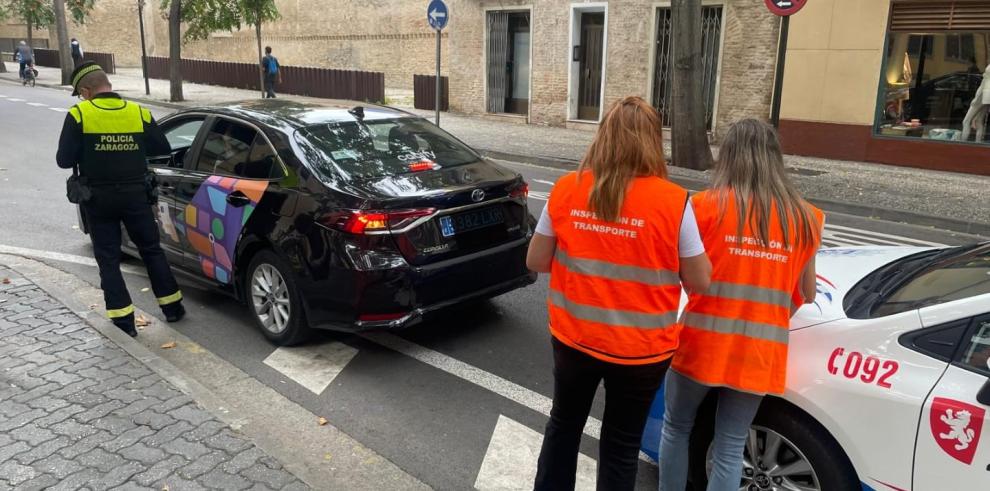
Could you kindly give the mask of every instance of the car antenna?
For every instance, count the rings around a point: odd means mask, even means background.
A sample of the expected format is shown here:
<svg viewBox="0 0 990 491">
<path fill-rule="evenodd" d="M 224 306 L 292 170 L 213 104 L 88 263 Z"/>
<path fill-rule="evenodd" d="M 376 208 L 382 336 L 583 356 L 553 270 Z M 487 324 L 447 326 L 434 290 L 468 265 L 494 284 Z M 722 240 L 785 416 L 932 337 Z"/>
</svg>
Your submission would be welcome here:
<svg viewBox="0 0 990 491">
<path fill-rule="evenodd" d="M 364 116 L 365 116 L 364 112 L 364 108 L 361 106 L 356 106 L 347 111 L 354 116 L 359 120 L 363 120 Z"/>
</svg>

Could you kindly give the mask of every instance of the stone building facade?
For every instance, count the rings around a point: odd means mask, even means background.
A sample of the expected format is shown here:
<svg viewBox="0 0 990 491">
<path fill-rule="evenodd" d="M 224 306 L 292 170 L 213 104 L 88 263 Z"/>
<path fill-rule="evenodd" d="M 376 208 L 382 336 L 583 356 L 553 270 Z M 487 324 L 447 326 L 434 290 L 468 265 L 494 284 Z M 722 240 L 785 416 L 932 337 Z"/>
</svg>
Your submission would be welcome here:
<svg viewBox="0 0 990 491">
<path fill-rule="evenodd" d="M 443 74 L 450 77 L 450 103 L 453 111 L 513 119 L 527 123 L 593 128 L 610 103 L 628 95 L 639 95 L 665 109 L 662 94 L 670 91 L 658 66 L 672 62 L 657 55 L 669 46 L 669 2 L 654 0 L 448 0 L 451 18 L 442 41 Z M 435 37 L 426 24 L 424 0 L 278 0 L 282 19 L 263 26 L 263 44 L 272 46 L 283 65 L 302 65 L 384 72 L 387 88 L 412 89 L 413 74 L 433 74 Z M 710 127 L 715 135 L 731 121 L 748 116 L 765 118 L 769 115 L 779 23 L 758 0 L 703 0 L 706 11 L 706 76 L 703 82 L 710 100 Z M 100 0 L 86 25 L 69 27 L 72 35 L 80 39 L 88 50 L 114 52 L 119 64 L 137 66 L 140 53 L 136 4 L 133 0 Z M 250 62 L 257 57 L 253 28 L 213 35 L 208 39 L 185 44 L 183 57 Z M 144 12 L 150 55 L 168 56 L 168 23 L 154 1 Z"/>
</svg>

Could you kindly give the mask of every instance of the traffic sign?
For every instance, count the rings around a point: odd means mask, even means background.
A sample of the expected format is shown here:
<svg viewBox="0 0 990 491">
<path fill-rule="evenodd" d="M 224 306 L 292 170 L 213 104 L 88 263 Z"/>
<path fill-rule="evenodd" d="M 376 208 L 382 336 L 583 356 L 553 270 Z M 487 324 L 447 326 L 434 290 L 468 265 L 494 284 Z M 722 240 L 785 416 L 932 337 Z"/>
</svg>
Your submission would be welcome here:
<svg viewBox="0 0 990 491">
<path fill-rule="evenodd" d="M 765 0 L 766 5 L 770 11 L 776 15 L 786 17 L 795 14 L 804 7 L 808 0 Z"/>
<path fill-rule="evenodd" d="M 432 28 L 439 31 L 445 28 L 449 19 L 449 11 L 447 6 L 443 0 L 431 0 L 427 9 L 427 18 L 429 23 Z"/>
</svg>

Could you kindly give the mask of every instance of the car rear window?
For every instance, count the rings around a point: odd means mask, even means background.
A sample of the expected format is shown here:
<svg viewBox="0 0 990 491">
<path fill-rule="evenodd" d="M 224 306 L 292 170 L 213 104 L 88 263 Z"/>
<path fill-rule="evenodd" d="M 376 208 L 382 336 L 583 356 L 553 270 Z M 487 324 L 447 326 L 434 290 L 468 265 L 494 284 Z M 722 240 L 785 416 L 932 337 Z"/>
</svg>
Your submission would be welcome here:
<svg viewBox="0 0 990 491">
<path fill-rule="evenodd" d="M 425 163 L 433 163 L 440 167 L 452 167 L 477 161 L 480 157 L 468 147 L 437 127 L 423 120 L 414 118 L 401 118 L 384 120 L 354 121 L 314 125 L 296 131 L 296 139 L 302 148 L 306 158 L 318 171 L 331 178 L 357 179 L 374 178 L 408 173 L 430 167 Z"/>
</svg>

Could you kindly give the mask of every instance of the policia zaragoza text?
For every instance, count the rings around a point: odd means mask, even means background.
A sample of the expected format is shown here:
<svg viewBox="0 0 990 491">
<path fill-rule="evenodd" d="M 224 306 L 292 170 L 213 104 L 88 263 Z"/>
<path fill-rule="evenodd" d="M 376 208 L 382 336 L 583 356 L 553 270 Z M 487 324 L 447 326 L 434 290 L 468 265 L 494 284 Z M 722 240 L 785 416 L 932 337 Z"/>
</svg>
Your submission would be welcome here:
<svg viewBox="0 0 990 491">
<path fill-rule="evenodd" d="M 88 229 L 99 268 L 107 315 L 116 326 L 131 336 L 137 336 L 134 314 L 135 309 L 120 270 L 121 250 L 121 223 L 137 247 L 146 266 L 157 301 L 169 322 L 179 321 L 185 314 L 181 294 L 165 257 L 152 207 L 157 200 L 156 184 L 147 167 L 147 155 L 167 155 L 171 153 L 170 145 L 148 110 L 125 100 L 112 91 L 111 83 L 100 66 L 93 62 L 84 62 L 72 74 L 73 95 L 85 99 L 70 109 L 64 123 L 56 159 L 60 168 L 73 169 L 73 177 L 67 182 L 67 195 L 70 201 L 79 204 Z"/>
</svg>

